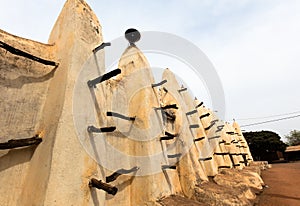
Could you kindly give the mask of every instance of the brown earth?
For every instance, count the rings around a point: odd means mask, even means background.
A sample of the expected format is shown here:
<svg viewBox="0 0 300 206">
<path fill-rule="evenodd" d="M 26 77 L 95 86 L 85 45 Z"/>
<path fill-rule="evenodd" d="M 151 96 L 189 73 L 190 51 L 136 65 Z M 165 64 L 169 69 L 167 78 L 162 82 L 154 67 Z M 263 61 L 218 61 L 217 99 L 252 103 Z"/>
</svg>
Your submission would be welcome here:
<svg viewBox="0 0 300 206">
<path fill-rule="evenodd" d="M 205 206 L 205 204 L 200 203 L 196 201 L 188 199 L 187 198 L 175 195 L 172 195 L 158 202 L 163 206 Z"/>
<path fill-rule="evenodd" d="M 273 164 L 271 169 L 266 170 L 262 172 L 262 176 L 265 183 L 268 187 L 264 191 L 260 197 L 259 206 L 300 206 L 300 162 L 295 162 L 293 163 L 289 163 Z"/>
</svg>

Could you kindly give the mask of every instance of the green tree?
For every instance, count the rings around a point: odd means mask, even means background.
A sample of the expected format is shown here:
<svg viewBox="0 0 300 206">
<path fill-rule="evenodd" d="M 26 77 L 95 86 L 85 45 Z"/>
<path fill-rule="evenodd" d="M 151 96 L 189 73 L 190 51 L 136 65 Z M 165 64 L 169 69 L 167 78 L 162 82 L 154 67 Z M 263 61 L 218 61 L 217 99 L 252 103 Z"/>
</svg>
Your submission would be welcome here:
<svg viewBox="0 0 300 206">
<path fill-rule="evenodd" d="M 259 131 L 257 132 L 247 132 L 243 133 L 244 136 L 247 141 L 252 155 L 255 160 L 268 160 L 267 158 L 269 157 L 271 153 L 274 153 L 278 151 L 284 152 L 286 148 L 287 145 L 282 141 L 281 142 L 281 137 L 277 134 L 271 131 Z"/>
<path fill-rule="evenodd" d="M 291 146 L 299 145 L 300 143 L 300 131 L 294 130 L 290 132 L 288 136 L 287 134 L 285 137 L 287 140 L 287 144 Z"/>
</svg>

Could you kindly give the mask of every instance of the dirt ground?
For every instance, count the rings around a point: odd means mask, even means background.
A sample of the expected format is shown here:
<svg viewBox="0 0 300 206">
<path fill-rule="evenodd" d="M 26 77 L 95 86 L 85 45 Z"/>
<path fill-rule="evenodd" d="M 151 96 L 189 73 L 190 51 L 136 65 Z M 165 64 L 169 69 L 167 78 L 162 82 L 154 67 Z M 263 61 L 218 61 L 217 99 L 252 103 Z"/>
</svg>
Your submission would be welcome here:
<svg viewBox="0 0 300 206">
<path fill-rule="evenodd" d="M 264 191 L 260 197 L 259 206 L 300 206 L 300 161 L 297 162 L 289 163 L 273 164 L 271 169 L 266 170 L 262 172 L 262 176 L 265 183 L 268 187 Z"/>
<path fill-rule="evenodd" d="M 187 199 L 187 198 L 182 197 L 174 195 L 169 197 L 168 197 L 163 200 L 159 202 L 162 206 L 205 206 L 205 205 L 195 201 Z"/>
<path fill-rule="evenodd" d="M 264 189 L 263 193 L 259 197 L 258 206 L 300 206 L 300 161 L 296 162 L 288 163 L 273 164 L 271 169 L 266 170 L 262 172 L 262 176 L 265 183 L 268 187 Z M 159 203 L 163 206 L 171 205 L 174 206 L 178 205 L 183 206 L 203 206 L 203 204 L 187 199 L 183 197 L 173 196 L 166 198 Z"/>
</svg>

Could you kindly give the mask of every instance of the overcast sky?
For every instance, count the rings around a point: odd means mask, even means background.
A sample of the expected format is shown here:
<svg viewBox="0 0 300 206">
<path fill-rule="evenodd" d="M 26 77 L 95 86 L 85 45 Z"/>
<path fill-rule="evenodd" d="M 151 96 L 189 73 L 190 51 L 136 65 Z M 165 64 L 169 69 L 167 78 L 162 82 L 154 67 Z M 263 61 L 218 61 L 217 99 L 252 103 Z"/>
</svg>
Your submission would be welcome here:
<svg viewBox="0 0 300 206">
<path fill-rule="evenodd" d="M 226 120 L 237 119 L 240 125 L 280 118 L 285 116 L 279 116 L 268 118 L 256 118 L 296 112 L 287 116 L 300 114 L 300 0 L 187 0 L 183 1 L 179 0 L 162 1 L 156 0 L 150 1 L 126 0 L 128 1 L 90 0 L 88 2 L 100 20 L 105 42 L 109 41 L 122 35 L 126 29 L 132 27 L 137 28 L 141 31 L 160 31 L 172 33 L 182 37 L 194 43 L 205 53 L 214 65 L 219 75 L 223 85 L 226 99 Z M 43 0 L 1 0 L 0 28 L 16 35 L 46 43 L 51 30 L 60 11 L 64 4 L 64 0 L 47 1 Z M 296 129 L 300 130 L 300 117 L 293 119 L 243 128 L 248 131 L 269 130 L 276 132 L 283 137 L 291 130 Z M 239 120 L 246 118 L 255 118 L 257 119 Z M 207 98 L 204 92 L 203 99 Z"/>
</svg>

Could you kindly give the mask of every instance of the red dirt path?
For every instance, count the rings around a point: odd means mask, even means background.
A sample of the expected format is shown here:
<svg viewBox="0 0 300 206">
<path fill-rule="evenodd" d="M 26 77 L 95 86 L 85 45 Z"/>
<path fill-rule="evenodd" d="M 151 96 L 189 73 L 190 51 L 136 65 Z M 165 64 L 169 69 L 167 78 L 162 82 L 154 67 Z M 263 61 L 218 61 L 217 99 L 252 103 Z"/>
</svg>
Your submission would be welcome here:
<svg viewBox="0 0 300 206">
<path fill-rule="evenodd" d="M 269 187 L 265 189 L 263 193 L 260 197 L 259 206 L 300 206 L 300 162 L 295 162 L 293 163 L 289 163 L 273 164 L 271 169 L 266 170 L 262 172 L 262 176 L 265 183 Z"/>
</svg>

